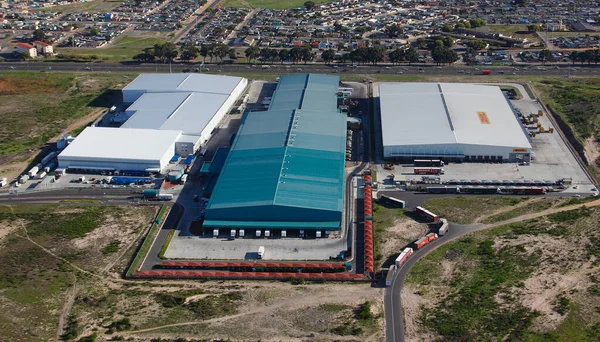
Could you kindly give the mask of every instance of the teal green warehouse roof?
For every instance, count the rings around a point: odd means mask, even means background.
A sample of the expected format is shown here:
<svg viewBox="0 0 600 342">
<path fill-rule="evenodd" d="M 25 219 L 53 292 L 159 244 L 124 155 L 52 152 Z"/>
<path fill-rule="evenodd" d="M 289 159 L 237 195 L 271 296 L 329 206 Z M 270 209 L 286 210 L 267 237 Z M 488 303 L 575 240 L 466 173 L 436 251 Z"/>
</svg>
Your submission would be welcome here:
<svg viewBox="0 0 600 342">
<path fill-rule="evenodd" d="M 337 101 L 336 97 L 339 84 L 339 77 L 327 75 L 313 74 L 302 74 L 300 75 L 288 75 L 280 78 L 275 92 L 270 103 L 269 110 L 297 109 L 327 111 L 337 111 Z"/>
<path fill-rule="evenodd" d="M 245 115 L 206 209 L 206 220 L 204 225 L 208 227 L 249 227 L 258 226 L 277 228 L 312 228 L 339 229 L 342 215 L 346 137 L 346 117 L 335 109 L 339 78 L 319 75 L 293 75 L 281 77 L 279 85 L 273 96 L 274 101 L 283 88 L 287 92 L 306 92 L 313 83 L 318 88 L 325 109 L 316 110 L 311 108 L 271 109 L 265 112 L 252 112 Z M 304 85 L 299 85 L 300 80 L 304 80 Z"/>
</svg>

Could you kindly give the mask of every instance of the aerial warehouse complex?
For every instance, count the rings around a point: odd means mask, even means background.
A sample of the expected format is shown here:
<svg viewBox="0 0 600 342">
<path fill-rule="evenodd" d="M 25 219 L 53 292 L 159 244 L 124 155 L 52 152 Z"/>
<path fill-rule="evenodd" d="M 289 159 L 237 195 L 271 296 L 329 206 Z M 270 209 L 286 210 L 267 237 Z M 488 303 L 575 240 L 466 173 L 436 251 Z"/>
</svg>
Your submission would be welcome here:
<svg viewBox="0 0 600 342">
<path fill-rule="evenodd" d="M 263 229 L 270 232 L 272 236 L 287 236 L 288 232 L 296 233 L 305 230 L 307 235 L 317 236 L 328 231 L 340 230 L 343 208 L 346 135 L 346 116 L 338 110 L 336 94 L 339 86 L 339 77 L 325 75 L 305 74 L 282 76 L 273 95 L 268 111 L 246 113 L 223 166 L 207 206 L 203 226 L 206 232 L 223 229 L 239 232 L 245 230 L 247 235 Z"/>
<path fill-rule="evenodd" d="M 511 162 L 520 161 L 529 162 L 531 158 L 532 148 L 528 134 L 519 121 L 517 115 L 499 87 L 469 84 L 429 83 L 381 83 L 379 87 L 383 149 L 384 159 L 409 160 L 429 158 L 437 158 L 449 161 L 480 162 Z"/>
<path fill-rule="evenodd" d="M 122 90 L 124 104 L 129 106 L 110 120 L 121 127 L 87 127 L 58 157 L 59 167 L 74 172 L 133 172 L 164 173 L 173 155 L 184 157 L 194 154 L 206 145 L 215 130 L 246 88 L 248 82 L 246 78 L 203 74 L 141 74 Z"/>
</svg>

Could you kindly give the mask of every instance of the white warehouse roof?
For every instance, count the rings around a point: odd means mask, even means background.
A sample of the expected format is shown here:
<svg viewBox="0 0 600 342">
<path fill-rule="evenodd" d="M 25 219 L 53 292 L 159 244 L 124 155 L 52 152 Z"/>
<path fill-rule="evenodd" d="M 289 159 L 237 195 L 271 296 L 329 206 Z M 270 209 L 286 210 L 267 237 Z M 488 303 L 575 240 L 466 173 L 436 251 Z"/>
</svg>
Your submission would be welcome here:
<svg viewBox="0 0 600 342">
<path fill-rule="evenodd" d="M 239 83 L 244 79 L 240 77 L 205 74 L 198 74 L 180 73 L 178 74 L 141 74 L 125 87 L 123 89 L 124 92 L 131 91 L 142 91 L 146 93 L 151 92 L 201 92 L 205 93 L 230 95 Z"/>
<path fill-rule="evenodd" d="M 92 159 L 99 162 L 126 160 L 145 161 L 160 161 L 167 154 L 171 156 L 174 154 L 174 143 L 181 136 L 181 131 L 117 128 L 88 127 L 81 132 L 74 141 L 65 148 L 59 155 L 59 159 L 74 161 L 81 160 L 88 160 Z"/>
<path fill-rule="evenodd" d="M 208 123 L 224 104 L 230 95 L 184 92 L 179 93 L 146 93 L 142 96 L 128 108 L 126 112 L 135 112 L 122 126 L 122 128 L 138 128 L 164 130 L 180 130 L 185 134 L 200 135 Z"/>
<path fill-rule="evenodd" d="M 400 145 L 455 144 L 496 146 L 516 148 L 531 148 L 530 142 L 499 87 L 471 84 L 449 83 L 380 83 L 379 88 L 383 142 L 384 146 Z"/>
</svg>

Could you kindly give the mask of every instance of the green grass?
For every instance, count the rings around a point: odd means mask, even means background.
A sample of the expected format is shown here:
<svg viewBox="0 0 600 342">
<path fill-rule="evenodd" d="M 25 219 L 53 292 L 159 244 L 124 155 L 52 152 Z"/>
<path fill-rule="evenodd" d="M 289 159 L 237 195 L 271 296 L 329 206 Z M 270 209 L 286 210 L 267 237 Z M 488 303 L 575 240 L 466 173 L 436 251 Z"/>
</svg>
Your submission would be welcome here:
<svg viewBox="0 0 600 342">
<path fill-rule="evenodd" d="M 0 101 L 4 110 L 0 112 L 0 119 L 3 123 L 0 128 L 0 163 L 46 143 L 50 139 L 58 135 L 74 121 L 88 114 L 93 110 L 104 107 L 109 107 L 116 99 L 117 92 L 110 89 L 121 88 L 125 83 L 122 78 L 123 74 L 103 74 L 89 73 L 84 76 L 73 73 L 12 72 L 7 74 L 0 74 Z"/>
<path fill-rule="evenodd" d="M 87 57 L 92 56 L 96 56 L 98 60 L 113 62 L 132 61 L 134 56 L 143 52 L 143 48 L 123 46 L 114 46 L 116 47 L 111 47 L 91 49 L 79 48 L 75 49 L 71 48 L 61 48 L 55 49 L 55 53 L 70 56 L 83 56 Z"/>
<path fill-rule="evenodd" d="M 164 259 L 165 259 L 165 254 L 167 250 L 176 231 L 175 229 L 172 229 L 169 233 L 165 242 L 161 248 L 161 250 L 159 254 L 159 258 Z"/>
<path fill-rule="evenodd" d="M 531 342 L 544 342 L 548 341 L 559 342 L 569 342 L 573 341 L 588 342 L 600 341 L 600 323 L 596 323 L 590 327 L 586 326 L 585 321 L 590 318 L 586 316 L 580 311 L 580 305 L 576 304 L 570 308 L 567 316 L 557 329 L 553 331 L 545 333 L 541 333 L 531 332 L 527 334 L 524 341 Z"/>
<path fill-rule="evenodd" d="M 439 216 L 447 219 L 452 222 L 463 224 L 472 223 L 476 218 L 493 212 L 503 207 L 509 206 L 513 206 L 527 199 L 528 198 L 517 197 L 495 196 L 462 196 L 454 198 L 437 198 L 426 201 L 423 205 L 425 208 L 433 212 Z"/>
<path fill-rule="evenodd" d="M 230 315 L 234 314 L 237 310 L 237 305 L 239 301 L 243 299 L 243 295 L 239 292 L 229 292 L 222 295 L 209 295 L 199 299 L 186 302 L 186 299 L 198 294 L 203 294 L 203 291 L 198 291 L 179 292 L 169 293 L 159 293 L 155 295 L 156 299 L 163 307 L 167 308 L 182 307 L 191 311 L 195 314 L 197 319 L 208 319 Z"/>
<path fill-rule="evenodd" d="M 164 43 L 166 41 L 163 39 L 152 37 L 134 37 L 126 35 L 117 40 L 112 46 L 119 47 L 150 47 L 156 44 Z"/>
<path fill-rule="evenodd" d="M 516 24 L 518 25 L 486 25 L 480 28 L 479 29 L 479 30 L 501 34 L 507 36 L 513 36 L 518 32 L 527 32 L 527 25 L 520 25 Z"/>
<path fill-rule="evenodd" d="M 488 217 L 481 222 L 486 223 L 493 223 L 507 220 L 516 217 L 528 214 L 535 212 L 539 212 L 550 208 L 557 202 L 557 198 L 545 198 L 538 201 L 533 202 L 529 205 L 519 207 L 512 210 Z"/>
<path fill-rule="evenodd" d="M 152 244 L 154 240 L 160 229 L 161 225 L 164 221 L 166 217 L 167 211 L 169 207 L 163 204 L 158 213 L 154 222 L 151 226 L 148 232 L 143 241 L 142 245 L 136 255 L 134 259 L 128 269 L 126 273 L 127 277 L 131 277 L 140 266 L 141 263 L 149 252 Z M 158 225 L 157 221 L 162 222 Z"/>
<path fill-rule="evenodd" d="M 305 0 L 246 0 L 245 2 L 249 4 L 253 8 L 261 8 L 280 9 L 297 8 L 304 7 Z M 237 0 L 226 0 L 220 5 L 223 7 L 242 7 L 246 8 L 249 7 L 242 2 L 244 1 Z M 316 4 L 330 2 L 333 0 L 313 0 Z"/>
<path fill-rule="evenodd" d="M 70 4 L 37 9 L 33 10 L 35 12 L 39 11 L 42 12 L 48 11 L 55 12 L 69 13 L 80 12 L 108 12 L 119 5 L 122 1 L 114 0 L 98 0 L 96 1 L 89 1 L 77 3 Z"/>
</svg>

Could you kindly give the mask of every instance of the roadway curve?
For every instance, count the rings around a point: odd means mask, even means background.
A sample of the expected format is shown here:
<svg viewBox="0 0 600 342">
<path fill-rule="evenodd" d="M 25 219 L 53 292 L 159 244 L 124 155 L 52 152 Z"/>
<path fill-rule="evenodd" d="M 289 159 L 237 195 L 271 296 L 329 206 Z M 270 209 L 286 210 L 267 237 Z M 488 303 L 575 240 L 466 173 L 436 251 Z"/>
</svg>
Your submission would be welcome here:
<svg viewBox="0 0 600 342">
<path fill-rule="evenodd" d="M 584 206 L 591 207 L 600 206 L 600 200 L 596 200 L 591 202 L 563 207 L 553 208 L 536 213 L 529 214 L 513 218 L 508 220 L 486 225 L 482 224 L 462 225 L 451 223 L 449 225 L 449 231 L 445 236 L 435 240 L 421 249 L 416 251 L 399 270 L 396 275 L 391 286 L 386 288 L 384 298 L 384 306 L 386 322 L 386 341 L 391 342 L 403 342 L 405 339 L 404 325 L 401 298 L 401 294 L 402 286 L 408 273 L 414 264 L 431 252 L 443 245 L 468 234 L 478 231 L 518 222 L 548 215 L 553 213 L 573 210 Z"/>
</svg>

